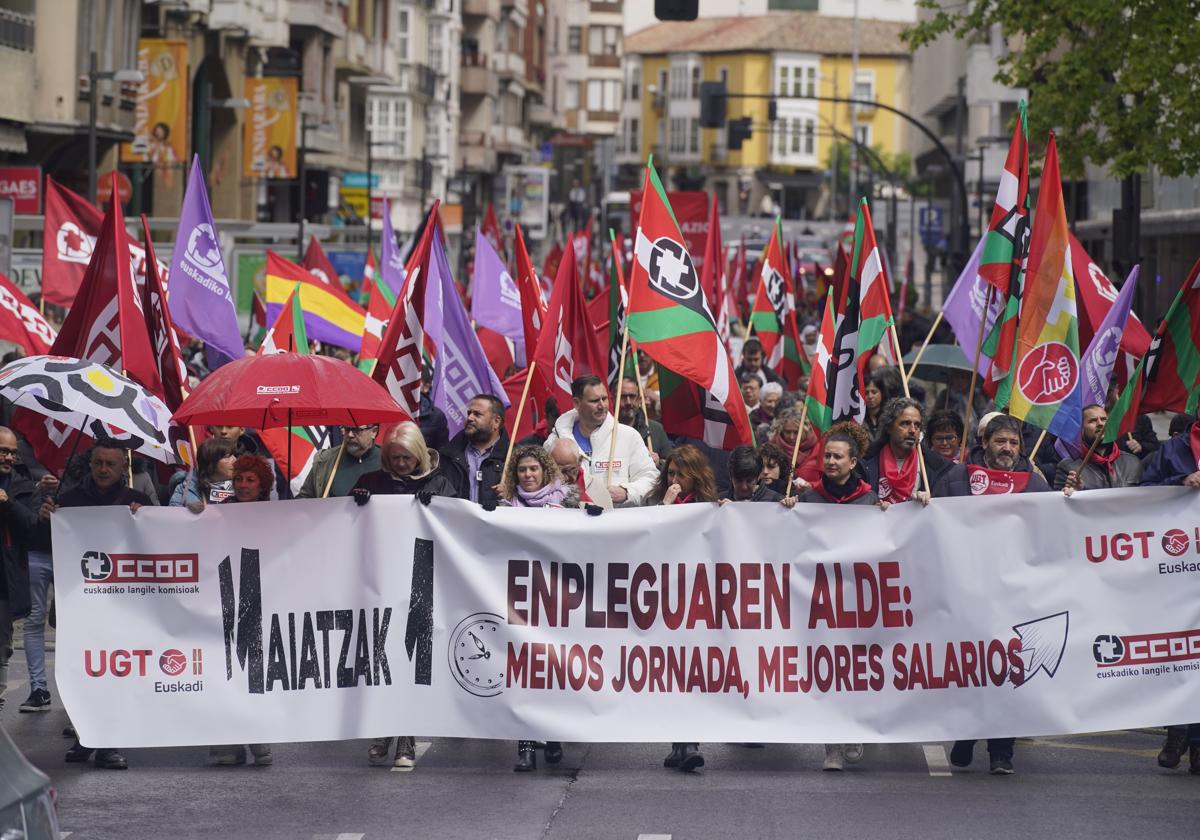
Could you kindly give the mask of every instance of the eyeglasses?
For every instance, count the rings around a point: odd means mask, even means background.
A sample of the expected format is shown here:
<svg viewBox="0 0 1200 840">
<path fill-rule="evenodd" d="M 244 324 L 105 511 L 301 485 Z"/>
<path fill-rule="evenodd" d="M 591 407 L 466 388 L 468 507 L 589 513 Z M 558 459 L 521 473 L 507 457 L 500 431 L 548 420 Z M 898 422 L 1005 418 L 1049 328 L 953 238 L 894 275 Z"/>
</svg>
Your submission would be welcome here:
<svg viewBox="0 0 1200 840">
<path fill-rule="evenodd" d="M 0 456 L 4 456 L 16 458 L 19 454 L 17 449 L 10 448 L 0 447 Z"/>
<path fill-rule="evenodd" d="M 345 434 L 361 435 L 373 431 L 377 431 L 378 427 L 377 425 L 366 425 L 368 426 L 352 427 L 344 427 L 343 430 Z"/>
</svg>

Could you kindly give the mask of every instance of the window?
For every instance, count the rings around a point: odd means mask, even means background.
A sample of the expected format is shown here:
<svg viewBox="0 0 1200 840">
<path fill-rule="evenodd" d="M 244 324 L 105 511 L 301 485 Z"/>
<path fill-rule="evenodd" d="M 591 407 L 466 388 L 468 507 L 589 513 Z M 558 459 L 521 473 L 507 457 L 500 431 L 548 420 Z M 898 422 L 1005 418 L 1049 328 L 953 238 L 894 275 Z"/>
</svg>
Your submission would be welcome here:
<svg viewBox="0 0 1200 840">
<path fill-rule="evenodd" d="M 620 84 L 615 80 L 590 80 L 587 84 L 587 110 L 595 112 L 613 112 L 619 110 Z"/>
<path fill-rule="evenodd" d="M 860 124 L 855 127 L 855 138 L 861 146 L 871 147 L 871 125 Z"/>
<path fill-rule="evenodd" d="M 641 68 L 638 66 L 632 66 L 629 71 L 628 90 L 627 96 L 630 101 L 638 101 L 640 98 L 641 76 Z"/>
<path fill-rule="evenodd" d="M 659 71 L 658 91 L 657 94 L 660 99 L 664 99 L 668 94 L 668 74 L 666 69 Z"/>
<path fill-rule="evenodd" d="M 805 119 L 804 133 L 803 154 L 810 157 L 816 154 L 815 142 L 816 126 L 815 121 L 811 119 Z"/>
<path fill-rule="evenodd" d="M 811 66 L 804 68 L 805 76 L 804 95 L 811 97 L 817 95 L 817 68 Z"/>
<path fill-rule="evenodd" d="M 568 53 L 578 53 L 582 52 L 582 29 L 578 26 L 568 26 L 567 49 Z"/>
<path fill-rule="evenodd" d="M 860 70 L 855 79 L 854 94 L 853 98 L 864 101 L 875 101 L 874 76 L 873 71 L 864 71 Z"/>
<path fill-rule="evenodd" d="M 565 108 L 568 110 L 574 110 L 580 108 L 580 82 L 576 81 L 567 81 L 566 85 Z"/>
<path fill-rule="evenodd" d="M 635 117 L 628 120 L 628 149 L 631 153 L 640 154 L 639 119 Z"/>
<path fill-rule="evenodd" d="M 391 145 L 390 152 L 401 157 L 409 157 L 408 143 L 411 108 L 411 100 L 395 97 L 375 96 L 368 101 L 368 130 L 375 143 Z"/>
<path fill-rule="evenodd" d="M 694 118 L 689 121 L 689 127 L 688 150 L 690 154 L 699 154 L 700 148 L 700 131 L 698 119 Z"/>
<path fill-rule="evenodd" d="M 794 154 L 799 154 L 801 146 L 801 120 L 797 119 L 790 120 L 791 126 L 791 147 L 790 151 Z"/>
<path fill-rule="evenodd" d="M 776 83 L 774 93 L 782 97 L 809 97 L 817 95 L 817 68 L 815 64 L 809 63 L 799 63 L 793 62 L 783 63 L 778 66 Z"/>
<path fill-rule="evenodd" d="M 670 68 L 670 87 L 669 94 L 672 99 L 679 99 L 686 98 L 687 94 L 687 67 L 683 65 L 675 65 Z"/>
<path fill-rule="evenodd" d="M 728 82 L 729 72 L 727 67 L 720 67 L 718 74 L 718 80 L 728 88 Z"/>
<path fill-rule="evenodd" d="M 619 27 L 598 25 L 589 27 L 588 32 L 588 52 L 592 55 L 601 55 L 616 56 L 620 32 Z"/>
<path fill-rule="evenodd" d="M 396 39 L 396 44 L 398 59 L 403 62 L 409 61 L 409 46 L 411 34 L 410 19 L 411 12 L 407 9 L 400 9 L 398 12 L 398 21 Z"/>
<path fill-rule="evenodd" d="M 699 99 L 699 91 L 701 80 L 701 67 L 697 64 L 691 66 L 691 77 L 690 98 L 695 99 Z"/>
<path fill-rule="evenodd" d="M 429 64 L 436 74 L 443 75 L 448 75 L 443 48 L 444 36 L 444 25 L 442 21 L 438 20 L 429 22 L 428 41 Z"/>
<path fill-rule="evenodd" d="M 672 117 L 669 122 L 670 123 L 669 140 L 669 149 L 671 153 L 681 154 L 685 153 L 686 149 L 688 126 L 688 120 L 684 118 Z"/>
</svg>

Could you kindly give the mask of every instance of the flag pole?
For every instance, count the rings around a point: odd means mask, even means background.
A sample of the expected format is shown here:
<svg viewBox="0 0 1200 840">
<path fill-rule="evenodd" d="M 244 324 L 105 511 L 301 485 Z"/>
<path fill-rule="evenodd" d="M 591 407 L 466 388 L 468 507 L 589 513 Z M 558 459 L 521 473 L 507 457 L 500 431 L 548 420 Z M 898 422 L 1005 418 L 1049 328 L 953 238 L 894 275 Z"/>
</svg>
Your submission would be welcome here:
<svg viewBox="0 0 1200 840">
<path fill-rule="evenodd" d="M 785 498 L 791 498 L 800 443 L 804 437 L 805 426 L 807 421 L 808 411 L 807 398 L 803 403 L 800 421 L 800 425 L 793 448 Z"/>
<path fill-rule="evenodd" d="M 908 375 L 910 376 L 920 361 L 933 336 L 933 335 L 944 319 L 944 311 L 939 311 L 932 325 L 908 369 Z M 898 366 L 903 367 L 902 359 L 898 361 Z"/>
<path fill-rule="evenodd" d="M 919 440 L 916 449 L 920 473 L 927 496 L 931 497 L 931 489 L 921 443 Z M 893 319 L 889 325 L 889 332 L 893 346 L 893 350 L 897 359 L 901 359 L 898 333 Z M 908 374 L 905 370 L 902 360 L 898 365 L 901 375 L 905 397 L 911 399 Z M 966 436 L 964 432 L 964 441 Z"/>
<path fill-rule="evenodd" d="M 514 420 L 513 433 L 510 437 L 509 445 L 501 472 L 501 482 L 504 481 L 512 456 L 515 445 L 517 432 L 519 430 L 530 388 L 536 372 L 536 358 L 528 364 L 526 382 L 523 387 L 520 400 Z"/>
<path fill-rule="evenodd" d="M 647 431 L 647 436 L 646 443 L 651 456 L 655 455 L 652 439 L 650 432 L 650 420 L 645 395 L 644 386 L 641 379 L 638 351 L 635 347 L 633 352 L 635 367 L 635 373 L 634 380 L 637 384 Z"/>
<path fill-rule="evenodd" d="M 321 498 L 327 498 L 329 494 L 345 450 L 346 440 L 346 434 L 343 429 L 342 440 L 338 452 L 329 476 L 324 486 Z"/>
<path fill-rule="evenodd" d="M 1031 463 L 1031 467 L 1036 465 L 1036 456 L 1048 432 L 1048 429 L 1043 429 L 1037 440 L 1033 449 L 1029 457 Z M 964 433 L 964 440 L 966 436 Z"/>
<path fill-rule="evenodd" d="M 980 330 L 973 365 L 969 391 L 966 396 L 964 414 L 964 432 L 959 462 L 965 461 L 967 449 L 968 436 L 965 431 L 970 427 L 970 417 L 973 406 L 975 388 L 978 380 L 978 371 L 988 316 L 996 289 L 990 282 L 986 302 L 981 317 Z"/>
<path fill-rule="evenodd" d="M 626 312 L 621 348 L 619 359 L 617 387 L 614 397 L 618 405 L 614 406 L 614 423 L 613 432 L 610 438 L 610 446 L 606 477 L 606 487 L 611 486 L 612 475 L 619 421 L 619 403 L 624 371 L 625 362 L 629 338 L 628 319 L 628 312 Z M 616 291 L 618 295 L 624 290 L 625 284 L 622 267 L 616 253 L 617 246 L 614 232 L 610 228 L 610 235 L 611 249 L 619 287 Z"/>
</svg>

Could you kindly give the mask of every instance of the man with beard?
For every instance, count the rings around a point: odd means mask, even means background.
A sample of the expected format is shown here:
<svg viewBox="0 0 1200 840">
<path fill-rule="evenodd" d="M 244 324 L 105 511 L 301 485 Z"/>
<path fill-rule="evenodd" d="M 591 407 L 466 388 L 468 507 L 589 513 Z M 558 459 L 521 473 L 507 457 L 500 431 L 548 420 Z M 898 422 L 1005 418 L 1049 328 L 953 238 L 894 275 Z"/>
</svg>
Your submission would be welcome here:
<svg viewBox="0 0 1200 840">
<path fill-rule="evenodd" d="M 1142 462 L 1134 455 L 1122 451 L 1114 444 L 1096 443 L 1097 439 L 1102 437 L 1108 414 L 1102 405 L 1093 404 L 1084 408 L 1082 414 L 1081 441 L 1085 454 L 1095 448 L 1087 464 L 1083 464 L 1082 458 L 1063 460 L 1058 463 L 1054 478 L 1054 489 L 1063 490 L 1070 496 L 1074 491 L 1138 486 L 1142 474 Z"/>
<path fill-rule="evenodd" d="M 927 503 L 930 497 L 921 487 L 919 446 L 924 419 L 923 407 L 917 401 L 906 397 L 897 397 L 886 402 L 880 412 L 878 436 L 859 463 L 859 471 L 882 503 L 894 504 L 915 500 Z M 927 452 L 925 457 L 930 485 L 949 468 L 949 463 L 935 453 Z"/>
<path fill-rule="evenodd" d="M 672 449 L 672 444 L 660 422 L 651 419 L 647 425 L 643 404 L 637 382 L 624 378 L 621 382 L 618 418 L 621 424 L 632 427 L 649 446 L 656 467 L 660 459 L 666 457 Z"/>
<path fill-rule="evenodd" d="M 614 506 L 639 506 L 652 489 L 658 477 L 658 472 L 643 440 L 632 428 L 617 424 L 608 410 L 608 392 L 601 378 L 590 374 L 575 378 L 571 386 L 574 408 L 560 416 L 545 444 L 545 449 L 550 453 L 558 440 L 574 440 L 584 457 L 583 473 L 590 496 L 599 499 L 596 493 L 606 490 Z M 609 468 L 610 455 L 612 460 L 611 472 Z"/>
<path fill-rule="evenodd" d="M 972 496 L 1049 491 L 1050 487 L 1022 453 L 1022 423 L 1015 418 L 1001 414 L 990 420 L 984 432 L 983 443 L 969 454 L 967 463 L 952 466 L 934 486 L 934 496 Z M 991 773 L 995 775 L 1010 775 L 1014 772 L 1012 761 L 1015 738 L 994 738 L 987 741 Z M 955 742 L 950 757 L 951 764 L 958 767 L 968 767 L 973 759 L 974 740 Z"/>
<path fill-rule="evenodd" d="M 329 448 L 318 452 L 297 498 L 321 498 L 325 493 L 325 488 L 332 472 L 334 477 L 327 496 L 332 497 L 347 496 L 361 475 L 380 469 L 380 450 L 376 443 L 379 425 L 343 426 L 344 446 Z"/>
<path fill-rule="evenodd" d="M 463 428 L 441 452 L 441 465 L 447 477 L 455 484 L 458 498 L 468 499 L 493 509 L 500 501 L 499 486 L 501 482 L 504 463 L 509 445 L 509 439 L 503 427 L 505 412 L 503 403 L 494 395 L 482 394 L 475 397 L 469 402 Z"/>
</svg>

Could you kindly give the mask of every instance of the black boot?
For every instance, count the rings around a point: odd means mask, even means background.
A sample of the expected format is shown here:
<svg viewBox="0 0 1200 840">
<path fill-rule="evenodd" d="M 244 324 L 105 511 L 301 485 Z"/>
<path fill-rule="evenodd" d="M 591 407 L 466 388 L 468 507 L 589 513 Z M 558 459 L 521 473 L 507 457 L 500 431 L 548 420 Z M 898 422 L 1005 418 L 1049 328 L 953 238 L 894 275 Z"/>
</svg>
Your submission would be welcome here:
<svg viewBox="0 0 1200 840">
<path fill-rule="evenodd" d="M 1171 769 L 1178 767 L 1187 748 L 1187 725 L 1167 726 L 1166 737 L 1162 749 L 1157 757 L 1157 762 L 1160 767 Z"/>
<path fill-rule="evenodd" d="M 683 757 L 683 750 L 686 744 L 676 742 L 672 744 L 671 752 L 663 761 L 664 768 L 678 768 Z"/>
<path fill-rule="evenodd" d="M 561 742 L 551 741 L 546 741 L 544 749 L 544 757 L 547 764 L 556 764 L 561 762 L 563 757 L 563 750 Z"/>
<path fill-rule="evenodd" d="M 686 743 L 681 745 L 680 761 L 678 766 L 681 771 L 688 772 L 693 772 L 704 766 L 704 759 L 698 748 L 698 744 L 692 743 Z"/>
<path fill-rule="evenodd" d="M 1189 751 L 1189 773 L 1196 775 L 1200 775 L 1200 744 L 1191 744 Z"/>
<path fill-rule="evenodd" d="M 536 757 L 533 741 L 518 741 L 518 759 L 513 768 L 515 772 L 529 772 L 536 769 Z"/>
</svg>

